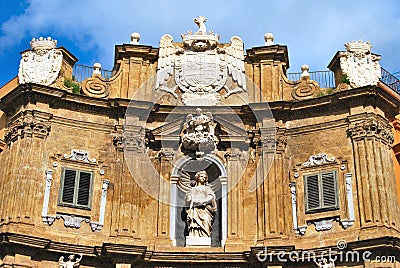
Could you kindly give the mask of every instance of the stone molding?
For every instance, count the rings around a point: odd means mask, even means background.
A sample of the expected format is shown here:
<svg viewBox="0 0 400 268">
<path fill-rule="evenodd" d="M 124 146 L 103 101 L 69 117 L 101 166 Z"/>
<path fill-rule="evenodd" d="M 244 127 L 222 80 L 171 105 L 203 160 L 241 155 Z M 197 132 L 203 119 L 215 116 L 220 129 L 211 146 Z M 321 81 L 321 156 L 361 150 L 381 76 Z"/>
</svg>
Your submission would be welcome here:
<svg viewBox="0 0 400 268">
<path fill-rule="evenodd" d="M 297 208 L 297 199 L 296 188 L 296 184 L 295 182 L 291 182 L 289 185 L 291 194 L 292 207 L 292 211 L 293 229 L 296 234 L 303 235 L 305 234 L 307 227 L 307 225 L 300 226 L 298 225 Z"/>
<path fill-rule="evenodd" d="M 71 150 L 71 155 L 65 154 L 64 153 L 64 158 L 67 159 L 72 160 L 81 161 L 89 163 L 96 163 L 97 161 L 95 158 L 91 159 L 89 157 L 89 153 L 86 151 L 84 150 L 75 149 Z"/>
<path fill-rule="evenodd" d="M 336 158 L 334 157 L 328 158 L 328 155 L 324 153 L 319 153 L 321 154 L 312 155 L 309 159 L 308 161 L 303 163 L 302 166 L 307 167 L 311 166 L 324 164 L 328 163 L 335 162 Z"/>
<path fill-rule="evenodd" d="M 313 223 L 315 226 L 316 231 L 324 231 L 332 229 L 333 225 L 333 221 L 336 219 L 321 219 L 323 220 L 312 221 L 312 225 Z"/>
<path fill-rule="evenodd" d="M 94 222 L 90 220 L 90 217 L 83 217 L 83 216 L 58 213 L 54 216 L 48 215 L 48 207 L 49 201 L 52 176 L 53 170 L 46 170 L 46 184 L 43 204 L 42 215 L 42 219 L 44 223 L 50 226 L 53 224 L 56 219 L 63 219 L 65 227 L 78 229 L 81 227 L 81 223 L 84 222 L 88 223 L 90 225 L 93 232 L 101 231 L 104 225 L 104 221 L 106 204 L 106 199 L 107 191 L 110 181 L 108 180 L 103 180 L 102 192 L 100 206 L 100 214 L 98 222 Z"/>
</svg>

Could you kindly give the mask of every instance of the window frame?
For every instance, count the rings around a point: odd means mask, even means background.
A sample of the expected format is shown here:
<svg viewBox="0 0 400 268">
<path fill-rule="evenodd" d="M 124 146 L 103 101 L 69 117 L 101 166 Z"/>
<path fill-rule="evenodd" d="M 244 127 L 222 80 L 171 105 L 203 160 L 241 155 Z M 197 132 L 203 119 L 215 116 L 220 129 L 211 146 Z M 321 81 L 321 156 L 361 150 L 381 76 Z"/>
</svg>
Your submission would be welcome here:
<svg viewBox="0 0 400 268">
<path fill-rule="evenodd" d="M 93 191 L 94 177 L 94 172 L 92 171 L 77 168 L 63 167 L 62 168 L 60 182 L 60 187 L 59 191 L 58 204 L 60 206 L 75 208 L 89 210 L 91 210 L 92 202 Z M 78 203 L 79 185 L 81 171 L 90 174 L 89 194 L 88 199 L 88 205 L 83 205 Z M 66 170 L 71 170 L 76 172 L 75 175 L 74 183 L 73 202 L 71 203 L 63 201 L 63 199 L 65 176 Z"/>
<path fill-rule="evenodd" d="M 322 170 L 315 172 L 303 175 L 304 191 L 304 196 L 305 214 L 309 214 L 328 211 L 339 210 L 340 208 L 339 192 L 338 177 L 338 171 L 335 169 L 331 170 Z M 329 173 L 333 174 L 334 189 L 335 199 L 335 205 L 324 205 L 324 199 L 323 195 L 325 191 L 324 190 L 323 182 L 322 177 L 323 179 L 323 174 L 329 174 Z M 319 206 L 315 208 L 309 208 L 309 198 L 308 182 L 308 178 L 312 176 L 318 175 L 318 200 Z"/>
</svg>

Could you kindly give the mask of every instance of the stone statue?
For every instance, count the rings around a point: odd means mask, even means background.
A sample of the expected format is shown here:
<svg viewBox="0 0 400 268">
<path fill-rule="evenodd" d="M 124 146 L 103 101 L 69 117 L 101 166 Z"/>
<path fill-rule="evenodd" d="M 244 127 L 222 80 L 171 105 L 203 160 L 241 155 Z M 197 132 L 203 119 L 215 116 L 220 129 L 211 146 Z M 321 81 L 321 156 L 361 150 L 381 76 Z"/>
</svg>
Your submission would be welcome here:
<svg viewBox="0 0 400 268">
<path fill-rule="evenodd" d="M 196 184 L 186 195 L 186 201 L 189 205 L 189 209 L 187 211 L 187 222 L 189 234 L 189 237 L 206 237 L 211 238 L 211 232 L 215 214 L 217 207 L 215 199 L 215 195 L 211 187 L 207 185 L 208 179 L 208 174 L 204 170 L 196 173 L 195 178 Z"/>
<path fill-rule="evenodd" d="M 68 256 L 68 260 L 66 263 L 64 260 L 64 256 L 61 256 L 59 259 L 59 267 L 62 268 L 69 268 L 78 267 L 80 266 L 80 262 L 82 258 L 82 255 L 78 253 L 79 257 L 77 257 L 75 261 L 73 261 L 76 255 L 72 254 Z"/>
</svg>

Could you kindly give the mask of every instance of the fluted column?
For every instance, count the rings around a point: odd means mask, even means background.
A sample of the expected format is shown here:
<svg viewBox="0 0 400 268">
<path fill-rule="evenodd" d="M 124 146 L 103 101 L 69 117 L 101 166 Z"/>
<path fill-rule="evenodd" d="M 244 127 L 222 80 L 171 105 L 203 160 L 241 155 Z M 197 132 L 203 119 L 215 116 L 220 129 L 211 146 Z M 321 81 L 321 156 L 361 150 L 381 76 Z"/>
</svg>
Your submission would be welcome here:
<svg viewBox="0 0 400 268">
<path fill-rule="evenodd" d="M 357 183 L 357 191 L 359 203 L 361 226 L 367 226 L 371 224 L 383 224 L 389 226 L 393 226 L 399 223 L 398 218 L 399 212 L 396 191 L 396 185 L 391 154 L 391 145 L 393 141 L 393 136 L 390 124 L 382 117 L 375 115 L 367 115 L 365 116 L 354 116 L 348 119 L 350 122 L 348 132 L 351 138 L 354 152 L 356 177 Z"/>
<path fill-rule="evenodd" d="M 33 224 L 33 217 L 38 206 L 38 203 L 32 202 L 39 191 L 41 191 L 40 184 L 41 186 L 44 171 L 43 166 L 43 153 L 45 149 L 45 140 L 50 132 L 51 124 L 50 122 L 51 114 L 35 111 L 28 110 L 19 114 L 8 126 L 8 130 L 5 137 L 8 145 L 9 160 L 4 169 L 0 183 L 3 185 L 1 189 L 4 194 L 5 190 L 13 195 L 3 194 L 3 200 L 1 200 L 1 219 L 8 219 L 16 223 L 21 221 L 25 223 Z"/>
<path fill-rule="evenodd" d="M 265 238 L 281 236 L 285 230 L 285 223 L 284 216 L 285 218 L 284 205 L 284 187 L 287 186 L 287 179 L 284 175 L 283 161 L 283 157 L 285 150 L 287 141 L 284 135 L 284 130 L 279 130 L 275 133 L 267 129 L 261 129 L 262 159 L 261 166 L 264 173 L 264 179 L 263 183 L 264 193 L 263 197 L 265 210 L 265 223 L 264 228 Z"/>
<path fill-rule="evenodd" d="M 170 181 L 170 175 L 172 172 L 172 166 L 171 162 L 174 156 L 174 153 L 172 149 L 162 149 L 159 154 L 158 157 L 160 163 L 159 170 L 159 193 L 157 213 L 157 237 L 162 238 L 169 238 L 169 225 L 170 227 L 169 220 L 169 205 L 165 203 L 165 200 L 168 200 L 170 195 L 169 184 L 164 182 L 163 180 Z"/>
<path fill-rule="evenodd" d="M 243 238 L 243 202 L 242 197 L 243 195 L 242 190 L 241 169 L 241 160 L 240 162 L 241 153 L 239 149 L 233 148 L 226 153 L 225 156 L 227 160 L 228 187 L 230 191 L 228 194 L 228 239 L 232 239 L 234 240 Z"/>
</svg>

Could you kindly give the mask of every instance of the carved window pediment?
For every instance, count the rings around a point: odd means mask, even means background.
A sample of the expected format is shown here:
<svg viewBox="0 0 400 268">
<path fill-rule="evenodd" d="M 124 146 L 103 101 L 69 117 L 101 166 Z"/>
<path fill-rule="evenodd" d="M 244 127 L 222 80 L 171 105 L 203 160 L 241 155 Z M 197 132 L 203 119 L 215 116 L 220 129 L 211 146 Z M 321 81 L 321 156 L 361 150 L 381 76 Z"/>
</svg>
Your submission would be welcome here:
<svg viewBox="0 0 400 268">
<path fill-rule="evenodd" d="M 45 224 L 52 225 L 58 219 L 63 219 L 65 227 L 80 229 L 82 221 L 88 223 L 93 231 L 101 231 L 104 224 L 107 191 L 110 181 L 104 178 L 106 171 L 102 161 L 90 157 L 88 152 L 84 150 L 75 149 L 69 154 L 54 154 L 50 156 L 50 161 L 52 168 L 46 171 L 46 184 L 42 214 L 42 219 Z M 99 220 L 95 222 L 92 218 L 93 213 L 101 215 Z M 53 178 L 55 186 L 51 189 Z M 56 203 L 50 202 L 50 200 L 58 200 Z M 53 211 L 50 216 L 48 213 L 49 210 Z M 101 191 L 97 190 L 101 187 Z"/>
<path fill-rule="evenodd" d="M 344 173 L 348 170 L 347 161 L 329 155 L 325 153 L 320 153 L 310 156 L 306 162 L 296 164 L 291 173 L 291 182 L 290 186 L 292 195 L 293 228 L 297 234 L 304 235 L 309 224 L 315 224 L 315 231 L 325 231 L 331 229 L 334 221 L 338 221 L 342 224 L 343 228 L 351 227 L 354 222 L 354 211 L 352 193 L 352 177 L 351 173 Z"/>
</svg>

